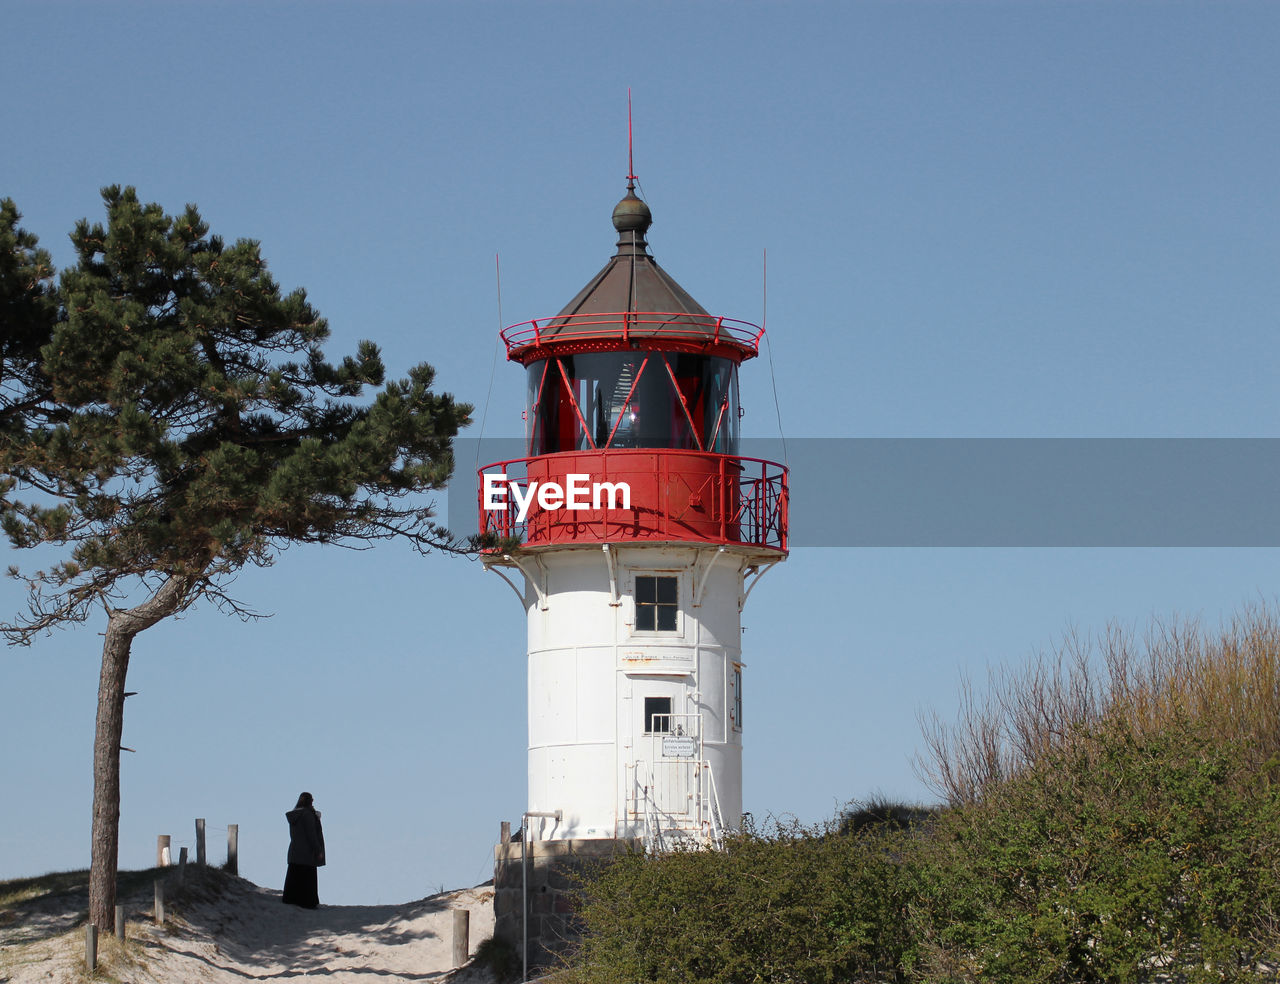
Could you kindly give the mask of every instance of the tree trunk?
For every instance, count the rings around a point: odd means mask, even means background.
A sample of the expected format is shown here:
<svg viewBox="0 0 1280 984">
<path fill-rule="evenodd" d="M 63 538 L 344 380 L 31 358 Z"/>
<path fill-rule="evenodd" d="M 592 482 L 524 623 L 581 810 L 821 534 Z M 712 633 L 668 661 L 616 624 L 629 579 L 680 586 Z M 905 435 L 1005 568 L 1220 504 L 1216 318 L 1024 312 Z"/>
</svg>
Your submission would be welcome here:
<svg viewBox="0 0 1280 984">
<path fill-rule="evenodd" d="M 117 878 L 120 805 L 120 754 L 126 679 L 132 643 L 137 634 L 187 605 L 193 581 L 188 578 L 170 577 L 149 599 L 133 609 L 110 609 L 103 650 L 94 745 L 94 786 L 91 839 L 91 860 L 89 886 L 89 919 L 102 935 L 114 932 Z"/>
<path fill-rule="evenodd" d="M 94 747 L 94 790 L 92 816 L 89 904 L 90 921 L 102 935 L 114 932 L 120 801 L 120 744 L 122 735 L 124 694 L 132 637 L 120 632 L 113 612 L 109 617 L 101 669 Z"/>
</svg>

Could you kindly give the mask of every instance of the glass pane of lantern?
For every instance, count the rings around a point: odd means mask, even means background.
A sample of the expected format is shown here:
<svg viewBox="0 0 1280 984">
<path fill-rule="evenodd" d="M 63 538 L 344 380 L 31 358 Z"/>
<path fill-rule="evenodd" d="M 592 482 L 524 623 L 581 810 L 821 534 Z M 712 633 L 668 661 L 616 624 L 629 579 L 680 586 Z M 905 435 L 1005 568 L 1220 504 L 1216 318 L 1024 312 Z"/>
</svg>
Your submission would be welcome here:
<svg viewBox="0 0 1280 984">
<path fill-rule="evenodd" d="M 560 402 L 559 393 L 563 384 L 559 381 L 555 360 L 542 360 L 529 365 L 527 373 L 528 401 L 529 455 L 538 455 L 547 453 L 554 448 L 554 440 Z"/>
<path fill-rule="evenodd" d="M 527 374 L 531 455 L 586 449 L 590 447 L 696 449 L 700 441 L 703 449 L 730 454 L 738 453 L 738 404 L 736 367 L 730 359 L 691 354 L 632 351 L 566 355 L 529 364 Z M 697 440 L 690 428 L 690 419 L 698 430 Z"/>
</svg>

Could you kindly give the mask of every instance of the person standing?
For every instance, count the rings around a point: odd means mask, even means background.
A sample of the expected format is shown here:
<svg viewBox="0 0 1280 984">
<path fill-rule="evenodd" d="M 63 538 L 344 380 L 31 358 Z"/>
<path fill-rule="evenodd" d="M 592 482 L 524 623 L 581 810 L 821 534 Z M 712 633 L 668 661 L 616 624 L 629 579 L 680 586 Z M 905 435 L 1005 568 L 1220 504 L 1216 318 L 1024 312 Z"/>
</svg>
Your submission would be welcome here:
<svg viewBox="0 0 1280 984">
<path fill-rule="evenodd" d="M 288 865 L 283 892 L 283 902 L 309 909 L 318 908 L 318 867 L 325 865 L 325 849 L 320 812 L 314 809 L 312 793 L 304 792 L 299 797 L 296 807 L 286 813 L 290 834 L 290 842 L 287 858 Z"/>
</svg>

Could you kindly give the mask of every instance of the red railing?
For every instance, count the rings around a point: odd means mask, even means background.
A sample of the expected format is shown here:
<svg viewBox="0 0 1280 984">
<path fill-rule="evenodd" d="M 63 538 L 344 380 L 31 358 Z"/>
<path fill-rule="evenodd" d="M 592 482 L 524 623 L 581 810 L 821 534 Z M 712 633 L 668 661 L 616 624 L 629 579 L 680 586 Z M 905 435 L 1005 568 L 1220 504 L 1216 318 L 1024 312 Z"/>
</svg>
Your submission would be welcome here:
<svg viewBox="0 0 1280 984">
<path fill-rule="evenodd" d="M 573 345 L 603 342 L 623 342 L 659 338 L 686 345 L 730 346 L 756 354 L 765 329 L 748 322 L 696 313 L 652 312 L 618 312 L 562 315 L 513 325 L 500 332 L 510 359 L 523 350 L 548 345 Z"/>
<path fill-rule="evenodd" d="M 777 463 L 749 457 L 667 449 L 613 449 L 606 451 L 567 452 L 498 462 L 481 468 L 478 503 L 481 532 L 532 547 L 584 542 L 679 541 L 745 545 L 787 551 L 789 489 L 787 468 Z M 570 476 L 575 476 L 576 508 L 570 508 L 564 491 L 571 488 Z M 519 518 L 517 499 L 528 503 L 524 519 Z M 624 504 L 620 488 L 625 484 L 630 500 Z M 553 487 L 550 495 L 538 491 L 549 483 Z"/>
</svg>

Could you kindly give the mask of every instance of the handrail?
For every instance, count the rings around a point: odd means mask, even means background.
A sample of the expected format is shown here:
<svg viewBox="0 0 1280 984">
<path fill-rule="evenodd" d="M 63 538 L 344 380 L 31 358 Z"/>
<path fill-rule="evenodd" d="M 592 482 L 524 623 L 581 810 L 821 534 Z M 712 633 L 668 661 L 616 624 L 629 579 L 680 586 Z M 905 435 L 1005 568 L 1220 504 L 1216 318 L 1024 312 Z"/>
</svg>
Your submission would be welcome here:
<svg viewBox="0 0 1280 984">
<path fill-rule="evenodd" d="M 699 341 L 739 346 L 756 354 L 765 329 L 750 322 L 705 314 L 685 312 L 624 312 L 570 314 L 534 320 L 509 326 L 499 333 L 510 355 L 513 351 L 551 343 L 617 339 L 627 341 L 636 336 L 669 338 L 678 341 Z"/>
<path fill-rule="evenodd" d="M 789 494 L 788 471 L 784 465 L 761 458 L 677 449 L 637 449 L 579 450 L 489 463 L 480 469 L 477 502 L 480 531 L 505 542 L 508 550 L 512 539 L 532 547 L 567 542 L 603 542 L 654 539 L 742 544 L 785 551 L 787 547 Z M 521 522 L 509 495 L 504 509 L 485 509 L 485 475 L 505 474 L 505 484 L 517 486 L 523 498 L 528 498 L 530 466 L 542 475 L 559 476 L 590 471 L 592 480 L 602 483 L 647 483 L 628 509 L 593 509 L 556 515 L 532 506 Z M 659 456 L 658 467 L 635 460 L 640 456 L 648 459 Z M 693 499 L 697 499 L 707 507 L 695 513 Z"/>
<path fill-rule="evenodd" d="M 703 766 L 706 770 L 709 782 L 709 791 L 711 802 L 711 816 L 710 820 L 711 834 L 711 841 L 714 847 L 718 849 L 723 848 L 723 819 L 713 770 L 709 761 L 704 761 Z"/>
<path fill-rule="evenodd" d="M 693 825 L 681 824 L 676 817 L 670 830 L 678 841 L 681 835 L 700 834 L 703 843 L 718 850 L 724 847 L 725 826 L 713 769 L 709 759 L 682 760 L 689 767 L 697 769 L 699 806 L 689 818 Z M 667 847 L 662 824 L 662 814 L 657 801 L 657 781 L 652 761 L 640 760 L 627 766 L 632 772 L 632 791 L 628 809 L 628 819 L 637 818 L 642 825 L 642 836 L 647 852 L 664 853 Z M 702 809 L 702 791 L 706 788 L 707 810 Z M 646 767 L 644 773 L 647 783 L 642 782 L 642 767 Z M 701 777 L 703 773 L 706 777 L 705 783 Z"/>
</svg>

